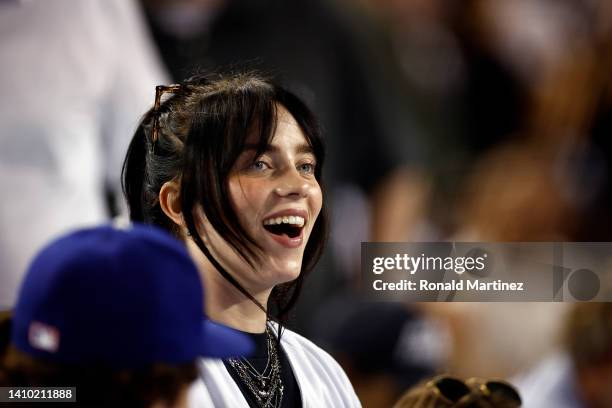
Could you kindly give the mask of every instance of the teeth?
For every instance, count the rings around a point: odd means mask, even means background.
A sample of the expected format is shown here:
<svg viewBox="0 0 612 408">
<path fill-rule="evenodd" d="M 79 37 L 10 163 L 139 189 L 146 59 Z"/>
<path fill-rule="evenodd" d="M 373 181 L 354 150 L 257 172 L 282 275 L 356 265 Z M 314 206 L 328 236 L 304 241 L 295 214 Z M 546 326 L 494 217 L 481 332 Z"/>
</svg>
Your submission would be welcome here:
<svg viewBox="0 0 612 408">
<path fill-rule="evenodd" d="M 285 224 L 295 225 L 300 226 L 300 227 L 304 225 L 305 221 L 303 217 L 299 216 L 282 216 L 284 217 L 280 217 L 272 218 L 264 220 L 264 225 L 276 225 L 284 223 Z"/>
</svg>

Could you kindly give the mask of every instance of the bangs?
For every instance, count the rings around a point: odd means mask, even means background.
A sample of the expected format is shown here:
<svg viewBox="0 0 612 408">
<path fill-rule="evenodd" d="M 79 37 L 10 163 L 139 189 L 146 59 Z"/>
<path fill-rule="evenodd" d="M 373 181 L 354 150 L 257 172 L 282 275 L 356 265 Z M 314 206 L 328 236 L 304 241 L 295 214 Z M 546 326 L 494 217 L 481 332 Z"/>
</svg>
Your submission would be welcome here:
<svg viewBox="0 0 612 408">
<path fill-rule="evenodd" d="M 324 148 L 316 121 L 307 107 L 296 97 L 280 88 L 263 90 L 246 88 L 229 94 L 217 93 L 208 96 L 199 102 L 198 113 L 194 115 L 192 126 L 190 132 L 190 138 L 209 138 L 211 146 L 216 147 L 213 153 L 214 162 L 218 164 L 217 170 L 226 178 L 241 155 L 247 149 L 254 148 L 253 161 L 270 149 L 277 128 L 279 117 L 279 106 L 285 109 L 296 122 L 319 164 L 315 172 L 316 180 L 321 181 L 321 171 L 324 153 Z"/>
<path fill-rule="evenodd" d="M 194 117 L 188 139 L 200 140 L 198 144 L 202 144 L 202 139 L 208 139 L 208 145 L 213 149 L 206 154 L 217 164 L 216 170 L 225 177 L 229 174 L 238 157 L 243 153 L 248 145 L 254 145 L 258 156 L 264 153 L 269 146 L 276 130 L 277 118 L 277 107 L 271 91 L 245 89 L 236 92 L 224 93 L 216 93 L 206 96 L 199 101 L 198 112 Z"/>
</svg>

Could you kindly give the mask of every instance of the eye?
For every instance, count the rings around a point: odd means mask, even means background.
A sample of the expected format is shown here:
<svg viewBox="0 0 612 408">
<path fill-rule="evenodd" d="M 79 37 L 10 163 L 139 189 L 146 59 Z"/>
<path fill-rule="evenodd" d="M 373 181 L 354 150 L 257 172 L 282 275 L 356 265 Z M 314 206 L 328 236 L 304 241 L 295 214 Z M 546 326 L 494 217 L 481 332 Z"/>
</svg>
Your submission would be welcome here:
<svg viewBox="0 0 612 408">
<path fill-rule="evenodd" d="M 268 169 L 270 169 L 270 167 L 265 161 L 261 160 L 257 160 L 251 164 L 249 168 L 254 171 L 264 171 Z"/>
<path fill-rule="evenodd" d="M 314 174 L 316 165 L 314 164 L 316 163 L 312 163 L 306 162 L 308 163 L 303 163 L 297 166 L 297 170 L 304 174 Z"/>
</svg>

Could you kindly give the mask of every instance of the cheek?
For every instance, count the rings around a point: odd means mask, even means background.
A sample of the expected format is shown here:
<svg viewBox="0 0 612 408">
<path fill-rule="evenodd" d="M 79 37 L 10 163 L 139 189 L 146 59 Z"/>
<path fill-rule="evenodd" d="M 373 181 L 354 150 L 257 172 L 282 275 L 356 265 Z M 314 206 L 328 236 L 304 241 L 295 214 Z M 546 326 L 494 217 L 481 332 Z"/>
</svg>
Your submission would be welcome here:
<svg viewBox="0 0 612 408">
<path fill-rule="evenodd" d="M 322 190 L 321 189 L 318 183 L 315 183 L 312 188 L 310 196 L 311 205 L 312 209 L 314 215 L 318 217 L 319 214 L 322 208 L 323 198 Z"/>
<path fill-rule="evenodd" d="M 229 188 L 232 203 L 236 212 L 241 220 L 250 220 L 257 211 L 262 208 L 266 198 L 266 184 L 260 180 L 243 178 L 238 178 L 235 180 L 230 181 Z"/>
</svg>

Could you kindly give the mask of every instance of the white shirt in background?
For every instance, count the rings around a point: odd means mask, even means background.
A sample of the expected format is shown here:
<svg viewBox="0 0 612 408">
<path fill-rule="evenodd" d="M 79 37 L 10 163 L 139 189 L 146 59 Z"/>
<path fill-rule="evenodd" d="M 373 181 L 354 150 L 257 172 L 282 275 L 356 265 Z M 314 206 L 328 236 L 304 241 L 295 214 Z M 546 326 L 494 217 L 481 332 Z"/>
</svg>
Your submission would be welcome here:
<svg viewBox="0 0 612 408">
<path fill-rule="evenodd" d="M 33 255 L 52 238 L 73 228 L 98 223 L 108 218 L 104 194 L 105 185 L 119 191 L 121 165 L 140 116 L 153 105 L 156 85 L 165 82 L 160 62 L 146 31 L 140 11 L 132 0 L 15 0 L 0 2 L 0 91 L 0 186 L 2 193 L 0 204 L 0 308 L 11 307 L 15 301 L 19 283 Z"/>
</svg>

